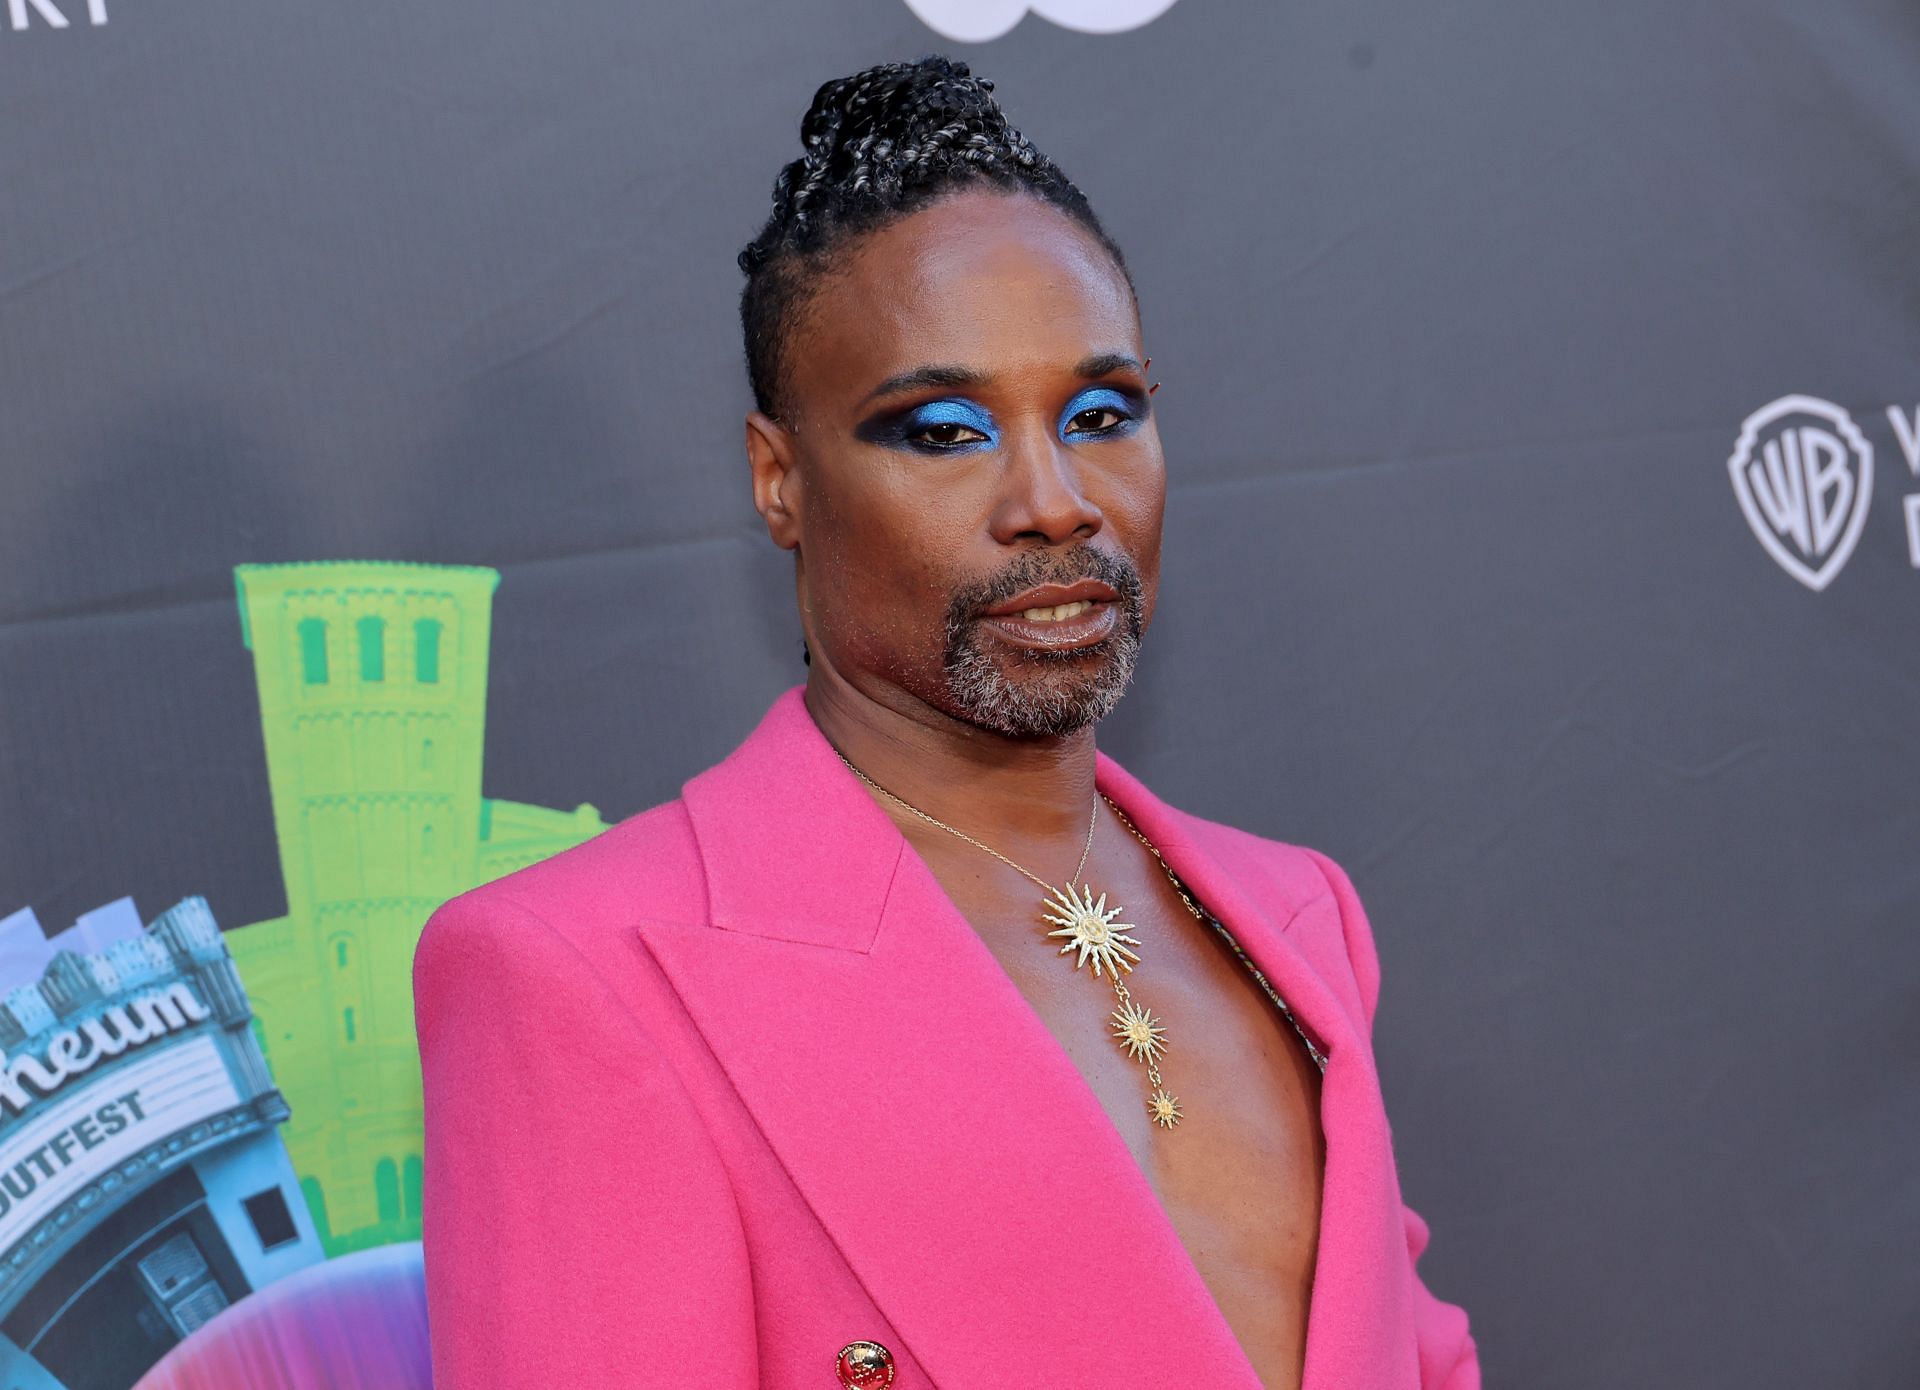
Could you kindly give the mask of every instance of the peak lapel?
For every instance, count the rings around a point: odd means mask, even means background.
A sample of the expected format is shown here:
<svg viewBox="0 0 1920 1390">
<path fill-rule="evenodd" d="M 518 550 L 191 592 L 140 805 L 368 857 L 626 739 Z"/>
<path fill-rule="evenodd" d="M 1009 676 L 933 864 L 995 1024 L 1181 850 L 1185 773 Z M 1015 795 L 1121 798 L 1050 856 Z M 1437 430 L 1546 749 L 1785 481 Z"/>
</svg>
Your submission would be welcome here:
<svg viewBox="0 0 1920 1390">
<path fill-rule="evenodd" d="M 1296 911 L 1330 910 L 1314 896 L 1296 904 L 1273 904 L 1247 888 L 1232 868 L 1233 850 L 1218 830 L 1168 806 L 1103 753 L 1096 782 L 1159 849 L 1168 863 L 1233 934 L 1330 1058 L 1322 1081 L 1321 1120 L 1327 1148 L 1321 1221 L 1302 1390 L 1340 1390 L 1344 1387 L 1416 1387 L 1419 1379 L 1401 1200 L 1384 1108 L 1369 1042 L 1328 984 L 1287 940 L 1284 929 Z"/>
<path fill-rule="evenodd" d="M 714 930 L 657 922 L 638 929 L 794 1182 L 912 1354 L 944 1390 L 989 1390 L 1023 1380 L 1091 1385 L 1179 1385 L 1203 1369 L 1209 1386 L 1259 1390 L 1252 1370 L 1140 1170 L 1072 1063 L 884 812 L 841 764 L 790 690 L 735 755 L 688 785 L 685 796 L 708 867 Z"/>
</svg>

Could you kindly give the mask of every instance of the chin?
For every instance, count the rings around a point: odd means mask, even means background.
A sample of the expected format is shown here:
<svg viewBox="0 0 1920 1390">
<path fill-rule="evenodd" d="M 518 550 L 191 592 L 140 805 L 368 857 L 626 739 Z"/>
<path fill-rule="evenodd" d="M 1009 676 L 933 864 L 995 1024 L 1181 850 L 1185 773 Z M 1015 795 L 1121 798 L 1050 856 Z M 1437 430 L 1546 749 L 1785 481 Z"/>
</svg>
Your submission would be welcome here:
<svg viewBox="0 0 1920 1390">
<path fill-rule="evenodd" d="M 1011 738 L 1054 738 L 1076 733 L 1098 722 L 1116 707 L 1131 679 L 1138 642 L 1123 634 L 1091 647 L 1059 652 L 1025 652 L 1014 662 L 998 662 L 970 644 L 951 652 L 945 668 L 948 712 L 966 723 Z"/>
</svg>

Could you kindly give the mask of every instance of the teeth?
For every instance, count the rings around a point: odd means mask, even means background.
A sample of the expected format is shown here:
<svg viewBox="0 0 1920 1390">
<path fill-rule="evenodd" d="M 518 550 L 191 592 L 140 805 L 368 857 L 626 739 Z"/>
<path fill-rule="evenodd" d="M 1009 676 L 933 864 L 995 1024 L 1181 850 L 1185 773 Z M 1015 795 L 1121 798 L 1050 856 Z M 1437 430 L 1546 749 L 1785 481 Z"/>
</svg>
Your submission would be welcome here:
<svg viewBox="0 0 1920 1390">
<path fill-rule="evenodd" d="M 1035 622 L 1056 622 L 1075 617 L 1093 607 L 1091 601 L 1075 601 L 1070 603 L 1049 607 L 1031 608 L 1022 612 L 1019 616 L 1025 620 Z"/>
</svg>

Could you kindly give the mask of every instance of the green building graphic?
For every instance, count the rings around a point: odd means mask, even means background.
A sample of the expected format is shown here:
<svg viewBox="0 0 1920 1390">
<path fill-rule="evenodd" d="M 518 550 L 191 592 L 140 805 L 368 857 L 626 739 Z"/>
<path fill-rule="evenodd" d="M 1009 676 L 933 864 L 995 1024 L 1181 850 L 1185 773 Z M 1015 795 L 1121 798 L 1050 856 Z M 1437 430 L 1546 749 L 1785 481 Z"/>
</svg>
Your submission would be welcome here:
<svg viewBox="0 0 1920 1390">
<path fill-rule="evenodd" d="M 410 962 L 427 915 L 451 896 L 588 839 L 607 827 L 591 804 L 566 812 L 484 797 L 481 789 L 492 594 L 500 576 L 489 568 L 376 562 L 239 565 L 236 576 L 243 640 L 253 654 L 287 914 L 227 932 L 229 947 L 256 1011 L 254 1029 L 293 1115 L 281 1130 L 328 1255 L 420 1236 L 421 1092 L 411 999 Z"/>
</svg>

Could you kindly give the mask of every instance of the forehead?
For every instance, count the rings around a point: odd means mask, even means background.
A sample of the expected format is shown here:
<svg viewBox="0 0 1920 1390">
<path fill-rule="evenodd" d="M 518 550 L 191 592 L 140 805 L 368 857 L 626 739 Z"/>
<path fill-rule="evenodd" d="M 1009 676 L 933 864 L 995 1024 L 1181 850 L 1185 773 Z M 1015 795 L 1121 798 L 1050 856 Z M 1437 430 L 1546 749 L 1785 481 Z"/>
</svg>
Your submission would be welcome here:
<svg viewBox="0 0 1920 1390">
<path fill-rule="evenodd" d="M 1131 292 L 1109 253 L 1094 237 L 1063 213 L 1031 196 L 969 191 L 940 201 L 865 235 L 848 250 L 811 296 L 794 359 L 792 385 L 803 400 L 832 403 L 858 399 L 875 384 L 904 370 L 931 363 L 965 365 L 1007 380 L 1069 369 L 1092 352 L 1138 353 L 1139 320 Z"/>
</svg>

